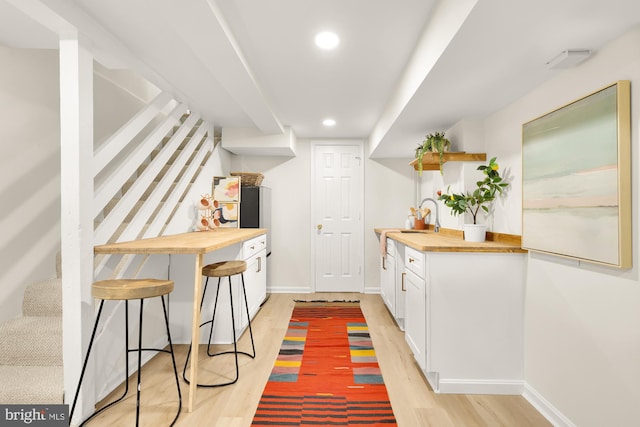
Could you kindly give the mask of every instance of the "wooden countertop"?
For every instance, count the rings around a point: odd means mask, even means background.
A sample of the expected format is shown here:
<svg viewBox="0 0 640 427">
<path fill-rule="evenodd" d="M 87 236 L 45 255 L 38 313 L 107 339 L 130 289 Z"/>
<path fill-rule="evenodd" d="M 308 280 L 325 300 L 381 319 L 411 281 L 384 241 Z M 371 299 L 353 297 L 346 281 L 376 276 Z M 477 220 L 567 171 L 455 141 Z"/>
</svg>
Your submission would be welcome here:
<svg viewBox="0 0 640 427">
<path fill-rule="evenodd" d="M 253 228 L 219 228 L 211 231 L 191 232 L 123 242 L 95 246 L 94 253 L 99 254 L 203 254 L 235 244 L 239 243 L 266 233 L 267 229 Z"/>
<path fill-rule="evenodd" d="M 441 229 L 439 233 L 435 233 L 432 229 L 423 231 L 413 232 L 387 232 L 386 237 L 413 248 L 420 251 L 441 252 L 474 252 L 497 253 L 526 253 L 527 251 L 521 248 L 519 236 L 499 234 L 497 233 L 487 233 L 487 241 L 478 243 L 474 242 L 468 242 L 463 240 L 462 231 L 457 230 Z M 392 230 L 387 228 L 375 228 L 374 231 L 380 235 L 383 231 Z"/>
</svg>

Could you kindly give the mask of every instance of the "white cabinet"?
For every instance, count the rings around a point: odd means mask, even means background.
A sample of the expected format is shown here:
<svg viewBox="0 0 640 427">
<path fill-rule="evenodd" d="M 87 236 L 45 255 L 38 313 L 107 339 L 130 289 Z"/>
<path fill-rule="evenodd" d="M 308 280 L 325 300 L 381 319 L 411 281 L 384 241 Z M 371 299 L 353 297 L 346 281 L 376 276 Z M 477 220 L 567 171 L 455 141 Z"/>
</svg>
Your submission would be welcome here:
<svg viewBox="0 0 640 427">
<path fill-rule="evenodd" d="M 266 297 L 266 243 L 267 235 L 262 235 L 243 242 L 238 258 L 247 262 L 247 270 L 243 273 L 250 317 L 254 318 Z M 220 291 L 221 299 L 219 303 L 220 317 L 216 311 L 216 324 L 214 328 L 214 341 L 224 343 L 233 341 L 230 314 L 225 308 L 229 306 L 228 295 L 227 278 L 223 278 L 221 283 L 222 287 Z M 248 328 L 248 324 L 240 275 L 232 276 L 233 305 L 236 328 L 235 327 L 237 338 Z M 215 293 L 215 287 L 210 291 Z"/>
<path fill-rule="evenodd" d="M 395 241 L 388 239 L 386 241 L 386 255 L 381 257 L 380 266 L 380 280 L 381 286 L 380 290 L 381 296 L 390 313 L 395 317 L 396 307 L 396 295 L 395 291 L 396 277 L 396 246 Z"/>
<path fill-rule="evenodd" d="M 244 275 L 247 297 L 251 319 L 255 316 L 266 297 L 266 276 L 267 272 L 266 253 L 266 234 L 206 254 L 203 261 L 204 265 L 227 260 L 246 260 L 247 268 Z M 184 286 L 194 281 L 193 256 L 177 254 L 170 257 L 170 277 L 176 284 L 170 298 L 172 337 L 175 343 L 188 344 L 191 339 L 190 325 L 192 320 L 193 297 L 193 286 Z M 231 343 L 233 339 L 233 331 L 231 325 L 231 307 L 227 277 L 222 277 L 213 335 L 213 343 Z M 236 324 L 236 336 L 240 336 L 248 326 L 241 289 L 240 275 L 234 275 L 232 281 L 233 314 Z M 218 282 L 218 278 L 209 278 L 206 296 L 201 312 L 201 321 L 205 322 L 211 319 Z M 205 326 L 201 328 L 200 343 L 206 343 L 209 338 L 209 327 Z"/>
<path fill-rule="evenodd" d="M 382 299 L 401 330 L 404 330 L 405 296 L 404 253 L 404 245 L 390 239 L 386 239 L 386 255 L 381 257 L 380 266 L 380 291 Z"/>
<path fill-rule="evenodd" d="M 396 276 L 395 281 L 395 294 L 396 298 L 395 309 L 395 319 L 401 331 L 405 331 L 405 316 L 406 294 L 406 276 L 404 263 L 405 247 L 403 244 L 395 242 L 396 252 L 395 262 L 396 260 L 395 272 Z"/>
<path fill-rule="evenodd" d="M 427 350 L 428 338 L 427 293 L 426 271 L 425 270 L 427 255 L 412 248 L 406 246 L 404 259 L 405 271 L 406 300 L 405 315 L 405 338 L 418 364 L 423 371 L 428 370 L 428 354 Z"/>
<path fill-rule="evenodd" d="M 523 340 L 524 272 L 524 255 L 519 253 L 479 253 L 423 252 L 407 247 L 405 252 L 406 282 L 406 305 L 405 338 L 418 363 L 434 391 L 444 393 L 522 394 L 524 385 Z"/>
<path fill-rule="evenodd" d="M 245 284 L 250 317 L 253 318 L 266 298 L 267 267 L 266 256 L 266 234 L 250 240 L 243 244 L 243 257 L 247 264 L 247 269 L 244 275 Z M 241 328 L 245 328 L 247 325 L 244 303 L 240 308 L 242 313 L 241 317 Z"/>
<path fill-rule="evenodd" d="M 450 393 L 522 394 L 524 387 L 524 341 L 523 337 L 524 321 L 524 266 L 525 258 L 522 253 L 430 253 L 430 297 L 428 301 L 431 347 L 427 378 L 434 379 L 433 390 Z"/>
</svg>

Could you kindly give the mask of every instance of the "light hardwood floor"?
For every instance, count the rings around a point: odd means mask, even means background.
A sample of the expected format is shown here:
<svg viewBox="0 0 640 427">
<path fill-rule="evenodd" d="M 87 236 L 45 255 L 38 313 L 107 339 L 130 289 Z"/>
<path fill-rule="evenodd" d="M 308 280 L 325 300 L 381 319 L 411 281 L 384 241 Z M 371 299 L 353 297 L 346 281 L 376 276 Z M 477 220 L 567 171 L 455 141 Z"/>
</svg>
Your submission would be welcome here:
<svg viewBox="0 0 640 427">
<path fill-rule="evenodd" d="M 522 396 L 453 395 L 437 394 L 432 391 L 415 363 L 403 335 L 386 309 L 379 295 L 332 293 L 316 294 L 272 294 L 252 323 L 257 354 L 255 361 L 245 356 L 240 358 L 240 378 L 235 385 L 212 389 L 199 388 L 194 410 L 191 414 L 183 410 L 176 426 L 246 427 L 250 425 L 264 386 L 267 381 L 289 321 L 295 299 L 359 300 L 368 324 L 376 352 L 398 425 L 404 427 L 497 426 L 520 427 L 551 426 Z M 153 427 L 168 425 L 177 408 L 175 382 L 172 375 L 170 357 L 161 353 L 153 359 L 142 369 L 142 403 L 140 425 Z M 106 411 L 86 425 L 115 427 L 134 425 L 135 411 L 135 374 L 130 379 L 130 391 L 127 399 Z M 201 351 L 202 358 L 199 382 L 215 381 L 233 376 L 233 359 L 206 359 L 206 351 Z M 188 347 L 180 344 L 176 347 L 178 368 L 181 373 Z M 241 348 L 247 349 L 249 334 L 245 332 L 240 341 Z M 183 400 L 188 387 L 182 380 Z M 118 389 L 111 394 L 117 396 L 122 392 Z"/>
</svg>

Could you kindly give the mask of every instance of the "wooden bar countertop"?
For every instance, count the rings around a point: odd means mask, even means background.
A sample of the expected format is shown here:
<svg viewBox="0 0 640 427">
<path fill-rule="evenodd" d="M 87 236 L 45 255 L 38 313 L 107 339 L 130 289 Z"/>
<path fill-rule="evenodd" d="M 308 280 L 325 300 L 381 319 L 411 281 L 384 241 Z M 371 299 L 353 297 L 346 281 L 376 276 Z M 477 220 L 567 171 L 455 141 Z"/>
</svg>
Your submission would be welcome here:
<svg viewBox="0 0 640 427">
<path fill-rule="evenodd" d="M 123 242 L 95 246 L 94 252 L 98 254 L 203 254 L 235 244 L 239 243 L 266 233 L 267 229 L 253 228 L 220 228 L 209 231 L 191 232 Z"/>
<path fill-rule="evenodd" d="M 473 252 L 496 253 L 526 253 L 527 251 L 521 248 L 521 241 L 520 236 L 514 235 L 487 232 L 487 240 L 484 242 L 468 242 L 463 239 L 463 232 L 459 230 L 446 229 L 442 229 L 437 233 L 433 232 L 432 226 L 427 230 L 406 230 L 405 232 L 389 231 L 399 229 L 381 228 L 375 228 L 374 231 L 379 234 L 386 230 L 386 237 L 413 248 L 420 251 L 439 252 Z"/>
</svg>

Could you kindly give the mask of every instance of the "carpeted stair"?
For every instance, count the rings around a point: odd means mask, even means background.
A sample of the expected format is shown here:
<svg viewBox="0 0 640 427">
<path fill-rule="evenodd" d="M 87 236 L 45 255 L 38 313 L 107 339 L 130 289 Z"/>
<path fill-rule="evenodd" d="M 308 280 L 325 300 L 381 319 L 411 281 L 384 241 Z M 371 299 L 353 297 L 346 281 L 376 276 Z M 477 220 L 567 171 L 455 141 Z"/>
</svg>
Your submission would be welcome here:
<svg viewBox="0 0 640 427">
<path fill-rule="evenodd" d="M 24 293 L 23 316 L 0 323 L 0 404 L 48 404 L 63 403 L 62 325 L 62 283 L 60 277 L 34 283 L 28 286 Z"/>
</svg>

